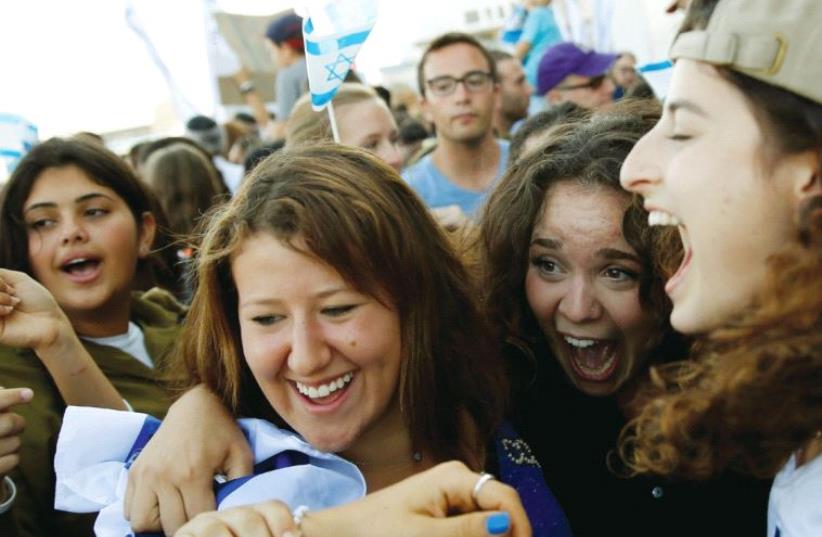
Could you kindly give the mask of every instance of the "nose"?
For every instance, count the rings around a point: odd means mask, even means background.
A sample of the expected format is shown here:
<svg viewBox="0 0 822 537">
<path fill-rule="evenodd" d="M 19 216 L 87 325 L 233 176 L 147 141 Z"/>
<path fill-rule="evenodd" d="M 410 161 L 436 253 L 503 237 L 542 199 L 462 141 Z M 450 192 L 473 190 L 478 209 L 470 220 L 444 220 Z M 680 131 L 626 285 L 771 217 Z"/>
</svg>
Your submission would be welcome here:
<svg viewBox="0 0 822 537">
<path fill-rule="evenodd" d="M 558 308 L 559 313 L 568 320 L 574 323 L 582 323 L 596 320 L 602 315 L 602 307 L 595 295 L 595 290 L 592 283 L 585 276 L 578 276 L 573 279 L 570 286 L 565 294 L 560 301 Z"/>
<path fill-rule="evenodd" d="M 655 128 L 650 131 L 636 143 L 623 163 L 620 173 L 620 182 L 623 188 L 629 191 L 645 196 L 656 186 L 660 183 L 661 177 L 658 165 L 653 161 Z"/>
<path fill-rule="evenodd" d="M 331 360 L 331 351 L 325 339 L 322 329 L 315 320 L 303 318 L 294 320 L 291 328 L 292 334 L 290 352 L 288 358 L 288 368 L 300 377 L 309 377 L 325 368 Z"/>
<path fill-rule="evenodd" d="M 401 170 L 402 164 L 402 155 L 396 143 L 389 140 L 384 143 L 379 155 L 383 160 L 398 172 Z"/>
<path fill-rule="evenodd" d="M 67 245 L 71 244 L 84 242 L 88 240 L 88 234 L 86 229 L 82 223 L 76 218 L 66 218 L 63 222 L 61 237 L 61 241 L 63 245 Z"/>
</svg>

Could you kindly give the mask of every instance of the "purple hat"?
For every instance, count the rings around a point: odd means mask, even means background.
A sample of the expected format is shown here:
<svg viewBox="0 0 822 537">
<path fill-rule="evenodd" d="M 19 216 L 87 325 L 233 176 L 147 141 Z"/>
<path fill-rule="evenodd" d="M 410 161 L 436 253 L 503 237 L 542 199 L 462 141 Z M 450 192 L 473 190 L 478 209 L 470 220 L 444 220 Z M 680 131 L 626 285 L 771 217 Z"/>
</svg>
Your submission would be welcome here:
<svg viewBox="0 0 822 537">
<path fill-rule="evenodd" d="M 606 73 L 618 56 L 614 54 L 604 54 L 583 50 L 573 43 L 569 42 L 563 42 L 552 47 L 545 52 L 539 63 L 537 77 L 537 95 L 543 95 L 552 89 L 570 74 L 589 77 L 595 77 Z"/>
<path fill-rule="evenodd" d="M 290 13 L 279 18 L 270 23 L 265 33 L 266 37 L 278 46 L 287 43 L 294 48 L 302 49 L 303 45 L 302 26 L 302 19 L 294 13 Z"/>
</svg>

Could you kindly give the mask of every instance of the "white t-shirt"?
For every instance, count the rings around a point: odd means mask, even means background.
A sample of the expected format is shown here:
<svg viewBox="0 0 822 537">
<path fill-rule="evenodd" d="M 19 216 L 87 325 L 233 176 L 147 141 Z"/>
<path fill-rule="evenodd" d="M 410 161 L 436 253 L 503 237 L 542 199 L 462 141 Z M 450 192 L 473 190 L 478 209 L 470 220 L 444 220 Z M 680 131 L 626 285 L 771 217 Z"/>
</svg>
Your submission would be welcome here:
<svg viewBox="0 0 822 537">
<path fill-rule="evenodd" d="M 822 455 L 796 469 L 796 457 L 794 454 L 777 475 L 771 489 L 768 510 L 768 530 L 767 537 L 822 537 Z"/>
<path fill-rule="evenodd" d="M 118 349 L 130 355 L 141 362 L 149 368 L 154 368 L 153 361 L 147 351 L 143 331 L 133 322 L 129 322 L 128 329 L 126 333 L 114 336 L 97 338 L 87 337 L 83 337 L 83 339 L 102 345 L 110 346 Z"/>
</svg>

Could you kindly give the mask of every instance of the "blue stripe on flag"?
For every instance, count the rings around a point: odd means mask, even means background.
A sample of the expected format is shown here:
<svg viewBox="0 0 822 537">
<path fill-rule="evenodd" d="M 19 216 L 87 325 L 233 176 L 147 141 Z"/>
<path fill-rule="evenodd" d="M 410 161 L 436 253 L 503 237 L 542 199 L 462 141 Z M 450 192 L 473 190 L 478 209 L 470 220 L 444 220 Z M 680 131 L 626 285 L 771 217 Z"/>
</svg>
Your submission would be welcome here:
<svg viewBox="0 0 822 537">
<path fill-rule="evenodd" d="M 671 68 L 674 64 L 669 60 L 664 61 L 650 64 L 644 65 L 639 68 L 639 71 L 643 73 L 657 71 L 666 69 Z"/>
<path fill-rule="evenodd" d="M 311 97 L 312 105 L 316 107 L 321 107 L 325 105 L 332 100 L 338 89 L 338 87 L 335 87 L 330 91 L 320 94 L 311 93 Z"/>
<path fill-rule="evenodd" d="M 6 149 L 0 148 L 0 157 L 20 158 L 23 154 L 22 152 L 18 150 Z"/>
<path fill-rule="evenodd" d="M 305 40 L 305 51 L 309 54 L 318 56 L 326 53 L 331 52 L 347 47 L 364 43 L 370 32 L 369 30 L 347 35 L 337 39 L 329 39 L 320 42 Z"/>
</svg>

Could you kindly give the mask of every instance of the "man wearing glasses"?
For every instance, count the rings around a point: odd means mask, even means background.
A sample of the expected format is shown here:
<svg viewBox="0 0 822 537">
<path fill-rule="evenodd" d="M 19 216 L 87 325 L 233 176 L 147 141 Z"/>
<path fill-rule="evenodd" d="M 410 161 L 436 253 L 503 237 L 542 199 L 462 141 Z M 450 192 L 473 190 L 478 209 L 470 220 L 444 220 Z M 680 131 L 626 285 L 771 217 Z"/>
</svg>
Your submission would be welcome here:
<svg viewBox="0 0 822 537">
<path fill-rule="evenodd" d="M 492 122 L 499 89 L 494 61 L 486 49 L 475 39 L 467 34 L 449 33 L 436 38 L 425 50 L 417 70 L 422 109 L 425 119 L 435 125 L 437 148 L 405 171 L 403 176 L 429 207 L 439 211 L 439 215 L 446 224 L 459 220 L 453 213 L 474 216 L 497 178 L 502 175 L 507 159 L 508 143 L 494 138 Z M 443 213 L 452 215 L 443 219 Z"/>
<path fill-rule="evenodd" d="M 573 43 L 565 42 L 548 49 L 540 61 L 538 72 L 537 94 L 543 96 L 549 105 L 554 105 L 569 101 L 584 108 L 595 109 L 612 103 L 615 86 L 607 74 L 618 56 L 611 54 L 604 54 L 583 50 Z"/>
</svg>

